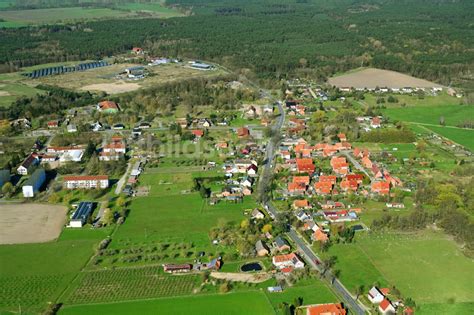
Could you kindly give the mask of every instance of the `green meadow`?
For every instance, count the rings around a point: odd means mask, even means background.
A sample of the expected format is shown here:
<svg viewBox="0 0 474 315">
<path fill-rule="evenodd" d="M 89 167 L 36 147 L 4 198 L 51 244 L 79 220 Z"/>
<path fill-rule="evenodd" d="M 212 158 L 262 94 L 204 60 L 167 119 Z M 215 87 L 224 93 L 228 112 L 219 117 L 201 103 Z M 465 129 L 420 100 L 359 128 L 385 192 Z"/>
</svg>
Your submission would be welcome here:
<svg viewBox="0 0 474 315">
<path fill-rule="evenodd" d="M 431 124 L 439 126 L 440 118 L 444 117 L 446 126 L 457 126 L 457 124 L 474 117 L 474 106 L 466 105 L 439 105 L 435 106 L 419 105 L 420 106 L 395 107 L 387 106 L 389 107 L 383 110 L 384 115 L 388 116 L 393 120 L 412 122 L 422 124 Z"/>
<path fill-rule="evenodd" d="M 341 270 L 341 280 L 349 289 L 353 290 L 359 285 L 363 285 L 368 288 L 375 283 L 381 286 L 396 286 L 401 292 L 404 297 L 412 297 L 422 310 L 424 304 L 430 310 L 432 304 L 441 304 L 448 309 L 454 307 L 449 305 L 456 303 L 474 303 L 474 292 L 471 287 L 474 282 L 474 264 L 473 260 L 464 256 L 455 243 L 441 232 L 424 231 L 417 234 L 375 234 L 358 236 L 354 244 L 338 244 L 330 248 L 329 255 L 336 255 L 338 259 L 335 268 Z M 465 309 L 461 304 L 460 308 Z"/>
<path fill-rule="evenodd" d="M 383 114 L 389 117 L 392 121 L 396 120 L 401 121 L 408 122 L 414 131 L 422 134 L 431 131 L 462 145 L 470 150 L 474 150 L 474 130 L 458 128 L 457 126 L 464 121 L 472 120 L 474 116 L 474 106 L 470 105 L 435 105 L 431 106 L 425 103 L 424 105 L 410 106 L 403 107 L 399 106 L 390 106 L 383 110 Z M 440 125 L 440 118 L 444 119 L 446 127 Z"/>
</svg>

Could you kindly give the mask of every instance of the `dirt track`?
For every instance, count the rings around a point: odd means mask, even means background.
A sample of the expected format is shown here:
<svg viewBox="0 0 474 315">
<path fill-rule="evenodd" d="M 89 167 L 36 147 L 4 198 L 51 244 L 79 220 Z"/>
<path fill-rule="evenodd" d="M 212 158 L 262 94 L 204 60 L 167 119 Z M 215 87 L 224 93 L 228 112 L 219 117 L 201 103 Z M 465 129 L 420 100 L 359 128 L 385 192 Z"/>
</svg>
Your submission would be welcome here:
<svg viewBox="0 0 474 315">
<path fill-rule="evenodd" d="M 38 243 L 50 241 L 55 239 L 59 236 L 66 219 L 66 207 L 57 205 L 37 204 L 0 204 L 0 244 Z"/>
<path fill-rule="evenodd" d="M 441 87 L 441 85 L 421 79 L 416 78 L 408 75 L 392 71 L 370 68 L 338 76 L 328 79 L 329 84 L 340 88 L 345 87 L 364 88 L 373 89 L 377 87 L 398 88 L 409 87 L 416 88 L 414 87 L 423 88 Z"/>
<path fill-rule="evenodd" d="M 271 277 L 268 273 L 235 273 L 215 272 L 211 272 L 210 276 L 217 279 L 222 279 L 232 281 L 246 282 L 253 283 L 259 283 L 263 282 L 267 280 Z"/>
</svg>

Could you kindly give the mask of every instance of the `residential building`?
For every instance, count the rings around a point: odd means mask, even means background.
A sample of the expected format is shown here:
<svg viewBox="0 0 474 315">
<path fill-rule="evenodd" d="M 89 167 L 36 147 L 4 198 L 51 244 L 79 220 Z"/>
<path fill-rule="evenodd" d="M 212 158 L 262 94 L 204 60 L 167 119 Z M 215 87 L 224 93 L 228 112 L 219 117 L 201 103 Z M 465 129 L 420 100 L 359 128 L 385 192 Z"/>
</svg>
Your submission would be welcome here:
<svg viewBox="0 0 474 315">
<path fill-rule="evenodd" d="M 31 153 L 20 165 L 17 169 L 17 173 L 20 175 L 27 175 L 32 172 L 34 168 L 39 162 L 39 161 L 38 157 L 36 153 Z"/>
<path fill-rule="evenodd" d="M 112 101 L 102 101 L 97 104 L 97 110 L 101 112 L 108 113 L 116 113 L 120 110 L 118 104 Z"/>
<path fill-rule="evenodd" d="M 64 176 L 64 184 L 67 189 L 103 189 L 108 188 L 109 184 L 109 179 L 107 175 L 103 175 L 91 176 L 86 175 L 84 176 Z"/>
<path fill-rule="evenodd" d="M 282 269 L 289 268 L 293 268 L 297 269 L 304 268 L 305 265 L 303 261 L 294 253 L 289 253 L 291 254 L 278 255 L 273 257 L 272 260 L 273 265 L 281 270 Z"/>
<path fill-rule="evenodd" d="M 257 220 L 264 219 L 265 216 L 264 215 L 260 210 L 256 209 L 254 209 L 251 214 L 251 217 L 254 219 L 259 219 Z"/>
<path fill-rule="evenodd" d="M 382 302 L 379 305 L 379 310 L 383 315 L 396 314 L 396 310 L 394 306 L 391 302 L 391 301 L 386 298 L 384 298 Z"/>
<path fill-rule="evenodd" d="M 46 180 L 46 173 L 44 169 L 38 168 L 40 169 L 36 169 L 29 179 L 24 183 L 22 187 L 23 195 L 25 198 L 29 198 L 34 197 L 35 193 L 37 193 Z"/>
<path fill-rule="evenodd" d="M 378 304 L 382 302 L 383 301 L 385 297 L 383 293 L 375 286 L 373 286 L 369 291 L 367 296 L 370 302 L 374 304 Z"/>
<path fill-rule="evenodd" d="M 390 191 L 390 182 L 386 181 L 379 181 L 377 182 L 373 182 L 371 185 L 371 189 L 372 193 L 374 193 L 382 195 L 388 195 Z"/>
<path fill-rule="evenodd" d="M 313 164 L 313 160 L 310 158 L 299 158 L 301 159 L 296 159 L 297 169 L 299 173 L 306 173 L 310 174 L 314 173 L 315 169 L 315 165 Z"/>
<path fill-rule="evenodd" d="M 306 310 L 306 315 L 345 315 L 348 313 L 347 312 L 344 308 L 341 303 L 332 303 L 328 304 L 321 304 L 307 307 Z"/>
<path fill-rule="evenodd" d="M 282 238 L 281 236 L 277 236 L 275 239 L 274 243 L 274 247 L 279 251 L 281 252 L 285 251 L 289 251 L 291 248 L 289 244 L 286 239 Z"/>
</svg>

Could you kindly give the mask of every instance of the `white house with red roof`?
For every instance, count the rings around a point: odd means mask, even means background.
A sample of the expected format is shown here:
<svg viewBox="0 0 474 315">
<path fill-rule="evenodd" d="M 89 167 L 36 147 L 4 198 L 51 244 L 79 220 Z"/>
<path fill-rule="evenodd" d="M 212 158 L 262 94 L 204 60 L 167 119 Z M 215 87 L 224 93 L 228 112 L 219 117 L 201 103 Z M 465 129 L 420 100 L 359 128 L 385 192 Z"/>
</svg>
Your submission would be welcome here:
<svg viewBox="0 0 474 315">
<path fill-rule="evenodd" d="M 291 254 L 278 255 L 273 257 L 272 260 L 273 265 L 279 269 L 292 268 L 298 269 L 303 268 L 304 268 L 305 265 L 303 261 L 294 253 L 289 253 Z"/>
<path fill-rule="evenodd" d="M 384 298 L 382 302 L 379 305 L 379 310 L 383 315 L 396 314 L 396 310 L 394 306 L 391 302 L 391 301 L 386 298 Z"/>
</svg>

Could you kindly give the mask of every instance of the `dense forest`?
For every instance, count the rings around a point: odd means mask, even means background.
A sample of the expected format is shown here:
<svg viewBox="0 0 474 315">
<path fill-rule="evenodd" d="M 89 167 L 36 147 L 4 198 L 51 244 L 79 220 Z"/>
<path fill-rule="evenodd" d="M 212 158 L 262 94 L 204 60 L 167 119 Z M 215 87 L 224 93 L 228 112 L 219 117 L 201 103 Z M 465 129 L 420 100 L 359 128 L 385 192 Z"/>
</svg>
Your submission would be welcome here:
<svg viewBox="0 0 474 315">
<path fill-rule="evenodd" d="M 162 20 L 158 19 L 110 20 L 80 23 L 72 25 L 57 25 L 0 30 L 0 72 L 14 71 L 19 67 L 54 61 L 94 59 L 121 53 L 136 45 L 142 46 L 154 55 L 186 57 L 215 61 L 236 68 L 248 68 L 259 78 L 278 79 L 297 74 L 301 76 L 306 74 L 323 79 L 332 74 L 361 66 L 371 66 L 399 71 L 445 84 L 462 85 L 472 87 L 472 71 L 474 67 L 474 27 L 472 23 L 474 1 L 468 0 L 447 1 L 443 0 L 343 0 L 335 1 L 313 0 L 298 0 L 290 1 L 268 0 L 217 1 L 213 0 L 168 0 L 166 4 L 186 8 L 192 8 L 193 16 Z"/>
</svg>

